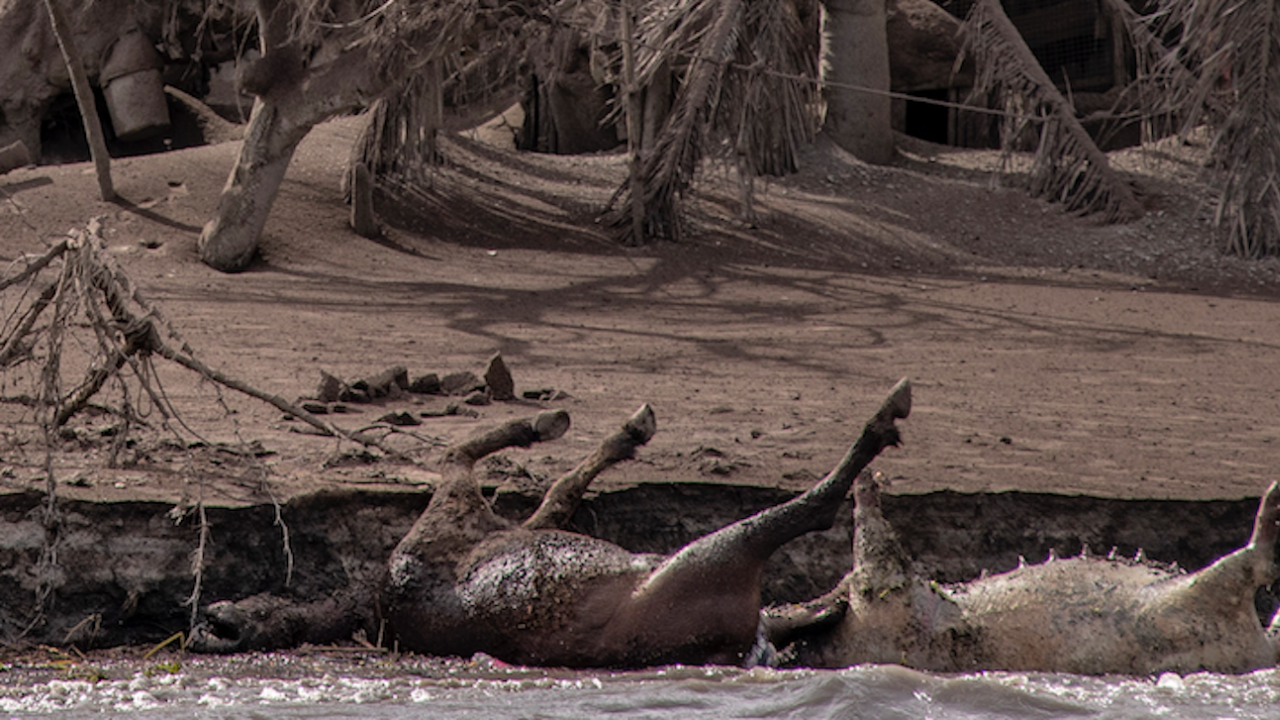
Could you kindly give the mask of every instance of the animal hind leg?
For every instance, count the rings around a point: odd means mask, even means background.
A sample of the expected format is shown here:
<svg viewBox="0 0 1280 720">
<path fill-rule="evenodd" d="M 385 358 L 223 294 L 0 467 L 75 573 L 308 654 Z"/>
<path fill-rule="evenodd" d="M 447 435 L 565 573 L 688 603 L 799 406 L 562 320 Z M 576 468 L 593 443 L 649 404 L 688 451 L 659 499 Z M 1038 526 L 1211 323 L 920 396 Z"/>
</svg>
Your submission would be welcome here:
<svg viewBox="0 0 1280 720">
<path fill-rule="evenodd" d="M 554 483 L 547 491 L 538 509 L 522 525 L 527 529 L 560 528 L 566 523 L 576 510 L 584 493 L 594 478 L 607 468 L 618 462 L 632 457 L 637 447 L 646 444 L 656 432 L 656 421 L 652 408 L 646 403 L 625 422 L 621 429 L 605 439 L 595 451 L 572 470 Z"/>
<path fill-rule="evenodd" d="M 478 460 L 494 452 L 510 447 L 527 447 L 533 444 L 558 438 L 569 428 L 570 420 L 568 413 L 562 410 L 542 412 L 534 418 L 524 418 L 512 420 L 481 434 L 450 446 L 446 451 L 442 463 L 460 465 L 470 468 Z"/>
<path fill-rule="evenodd" d="M 509 447 L 528 447 L 534 443 L 556 439 L 566 432 L 570 424 L 569 414 L 561 410 L 540 413 L 537 417 L 512 420 L 481 434 L 451 446 L 446 450 L 441 462 L 442 482 L 433 495 L 424 516 L 443 511 L 452 516 L 477 514 L 491 516 L 492 512 L 472 474 L 475 462 L 488 455 Z"/>
<path fill-rule="evenodd" d="M 671 559 L 676 562 L 686 552 L 694 553 L 700 544 L 721 548 L 731 547 L 762 563 L 782 544 L 808 532 L 828 529 L 833 526 L 840 503 L 848 493 L 853 481 L 884 448 L 900 444 L 900 433 L 894 421 L 908 417 L 911 406 L 911 389 L 909 381 L 902 379 L 891 391 L 874 416 L 868 421 L 859 437 L 836 467 L 814 487 L 788 502 L 765 510 L 697 541 Z"/>
<path fill-rule="evenodd" d="M 854 557 L 853 569 L 828 593 L 811 601 L 766 608 L 762 613 L 765 632 L 771 642 L 780 649 L 802 635 L 828 627 L 840 619 L 848 609 L 851 590 L 867 597 L 878 597 L 882 593 L 904 585 L 908 579 L 908 562 L 896 532 L 883 517 L 880 507 L 879 486 L 870 470 L 862 470 L 854 484 L 855 511 Z"/>
<path fill-rule="evenodd" d="M 634 614 L 656 614 L 668 619 L 673 633 L 679 633 L 686 624 L 696 624 L 715 619 L 725 637 L 745 642 L 739 653 L 749 648 L 757 630 L 759 614 L 760 578 L 764 564 L 777 547 L 805 533 L 832 527 L 840 504 L 855 478 L 883 449 L 901 442 L 895 421 L 908 416 L 911 404 L 910 384 L 904 378 L 892 391 L 837 467 L 813 488 L 788 502 L 763 511 L 696 540 L 662 563 L 632 594 L 629 611 Z M 705 628 L 704 637 L 717 631 L 713 628 Z"/>
</svg>

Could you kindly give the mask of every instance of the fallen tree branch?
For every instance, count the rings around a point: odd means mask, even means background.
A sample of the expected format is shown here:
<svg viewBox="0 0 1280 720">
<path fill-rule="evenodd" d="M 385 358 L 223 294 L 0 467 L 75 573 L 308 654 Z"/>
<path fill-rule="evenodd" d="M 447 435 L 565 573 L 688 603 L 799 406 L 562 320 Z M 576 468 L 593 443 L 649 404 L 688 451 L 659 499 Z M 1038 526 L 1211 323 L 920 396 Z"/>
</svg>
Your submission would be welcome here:
<svg viewBox="0 0 1280 720">
<path fill-rule="evenodd" d="M 0 280 L 0 293 L 11 286 L 22 282 L 38 273 L 51 262 L 65 253 L 69 247 L 68 241 L 64 240 L 51 248 L 42 256 L 30 264 L 21 272 L 11 278 Z"/>
<path fill-rule="evenodd" d="M 58 285 L 55 283 L 48 286 L 32 303 L 25 316 L 10 338 L 0 350 L 0 368 L 7 367 L 22 350 L 21 340 L 30 333 L 39 317 L 52 301 L 57 291 Z"/>
<path fill-rule="evenodd" d="M 142 299 L 122 271 L 99 257 L 92 241 L 100 241 L 101 225 L 95 220 L 73 238 L 60 244 L 39 261 L 47 265 L 56 251 L 60 254 L 72 248 L 77 254 L 76 261 L 69 264 L 62 277 L 64 285 L 69 273 L 78 272 L 85 282 L 87 311 L 96 330 L 104 330 L 107 322 L 87 296 L 89 289 L 96 291 L 110 312 L 115 331 L 123 335 L 124 347 L 102 347 L 105 358 L 70 400 L 58 408 L 54 418 L 55 426 L 61 426 L 82 409 L 110 378 L 137 355 L 155 354 L 185 367 L 216 383 L 267 403 L 311 425 L 323 436 L 343 438 L 362 445 L 375 448 L 387 455 L 411 463 L 415 461 L 402 453 L 386 446 L 379 440 L 362 433 L 349 431 L 320 420 L 303 408 L 276 395 L 260 390 L 210 367 L 196 358 L 184 341 L 181 350 L 173 348 L 163 340 L 151 316 L 155 316 L 173 332 L 166 321 Z M 132 300 L 147 310 L 147 317 L 140 317 L 128 307 L 128 300 Z M 34 264 L 23 273 L 28 276 L 34 272 Z M 135 366 L 135 374 L 141 375 Z"/>
<path fill-rule="evenodd" d="M 151 349 L 157 354 L 192 370 L 217 383 L 270 404 L 283 412 L 291 414 L 312 426 L 326 436 L 341 437 L 363 445 L 374 447 L 387 454 L 402 459 L 409 459 L 403 454 L 385 447 L 378 441 L 324 422 L 299 406 L 287 401 L 280 397 L 257 389 L 209 367 L 198 360 L 175 350 L 164 343 L 158 337 L 154 337 Z"/>
</svg>

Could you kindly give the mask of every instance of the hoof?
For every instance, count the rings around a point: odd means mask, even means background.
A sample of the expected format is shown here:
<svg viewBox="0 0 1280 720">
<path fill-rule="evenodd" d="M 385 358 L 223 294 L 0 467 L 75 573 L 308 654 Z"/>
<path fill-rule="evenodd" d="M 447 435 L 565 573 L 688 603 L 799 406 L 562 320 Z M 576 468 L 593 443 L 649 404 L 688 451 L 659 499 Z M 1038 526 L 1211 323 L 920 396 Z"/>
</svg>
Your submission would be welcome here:
<svg viewBox="0 0 1280 720">
<path fill-rule="evenodd" d="M 655 415 L 650 405 L 646 403 L 629 418 L 624 425 L 624 429 L 637 445 L 644 445 L 651 439 L 656 432 L 656 420 Z"/>
<path fill-rule="evenodd" d="M 863 508 L 880 507 L 880 484 L 875 478 L 875 474 L 869 469 L 865 469 L 856 477 L 854 489 L 855 508 Z"/>
</svg>

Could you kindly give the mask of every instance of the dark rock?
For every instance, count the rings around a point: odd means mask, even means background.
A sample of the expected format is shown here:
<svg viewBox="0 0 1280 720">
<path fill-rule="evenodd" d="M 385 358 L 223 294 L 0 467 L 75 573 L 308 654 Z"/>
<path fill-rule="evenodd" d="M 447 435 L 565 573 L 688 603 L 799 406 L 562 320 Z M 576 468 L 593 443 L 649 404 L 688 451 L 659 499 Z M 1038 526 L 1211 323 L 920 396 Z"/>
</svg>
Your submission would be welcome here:
<svg viewBox="0 0 1280 720">
<path fill-rule="evenodd" d="M 327 403 L 337 401 L 345 389 L 344 384 L 340 379 L 324 371 L 320 371 L 321 379 L 316 394 L 316 401 Z"/>
<path fill-rule="evenodd" d="M 492 400 L 499 401 L 509 401 L 515 398 L 515 388 L 513 379 L 500 353 L 490 358 L 484 376 L 484 380 Z"/>
<path fill-rule="evenodd" d="M 371 399 L 387 397 L 393 398 L 398 396 L 409 387 L 408 372 L 404 366 L 397 365 L 386 369 L 379 373 L 353 384 L 354 388 L 365 390 Z"/>
<path fill-rule="evenodd" d="M 303 410 L 314 415 L 327 414 L 331 411 L 327 403 L 311 401 L 306 401 L 299 404 Z"/>
<path fill-rule="evenodd" d="M 464 402 L 469 405 L 478 406 L 488 405 L 491 404 L 492 400 L 488 393 L 481 390 L 478 390 L 473 392 L 464 399 Z"/>
<path fill-rule="evenodd" d="M 343 390 L 338 399 L 343 402 L 358 403 L 367 403 L 371 401 L 369 393 L 364 389 L 353 386 L 349 386 Z"/>
<path fill-rule="evenodd" d="M 475 374 L 468 371 L 447 374 L 440 380 L 442 392 L 447 395 L 467 395 L 484 387 L 484 383 Z"/>
<path fill-rule="evenodd" d="M 464 408 L 455 403 L 451 403 L 442 410 L 436 411 L 425 411 L 419 414 L 423 417 L 440 417 L 459 416 L 476 417 L 480 414 L 468 408 Z"/>
<path fill-rule="evenodd" d="M 441 387 L 441 380 L 437 373 L 430 373 L 413 379 L 407 388 L 409 392 L 419 394 L 439 394 L 442 392 Z"/>
<path fill-rule="evenodd" d="M 386 423 L 395 426 L 414 426 L 421 425 L 421 421 L 416 418 L 409 412 L 391 412 L 380 417 L 377 421 Z"/>
</svg>

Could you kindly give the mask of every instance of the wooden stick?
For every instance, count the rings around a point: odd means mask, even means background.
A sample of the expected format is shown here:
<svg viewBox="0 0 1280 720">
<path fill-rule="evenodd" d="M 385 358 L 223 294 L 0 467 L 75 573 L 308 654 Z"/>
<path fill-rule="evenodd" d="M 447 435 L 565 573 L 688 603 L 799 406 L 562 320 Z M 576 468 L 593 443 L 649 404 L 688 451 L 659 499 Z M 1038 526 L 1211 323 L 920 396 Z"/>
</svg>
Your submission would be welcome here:
<svg viewBox="0 0 1280 720">
<path fill-rule="evenodd" d="M 67 67 L 84 125 L 97 175 L 101 198 L 105 202 L 114 201 L 117 196 L 114 190 L 110 170 L 110 160 L 97 110 L 96 102 L 74 39 L 73 31 L 57 0 L 45 0 L 51 22 Z"/>
<path fill-rule="evenodd" d="M 32 303 L 21 323 L 5 345 L 0 350 L 0 368 L 4 367 L 19 353 L 21 346 L 21 341 L 31 330 L 38 318 L 51 302 L 56 294 L 58 283 L 51 283 Z"/>
<path fill-rule="evenodd" d="M 403 455 L 382 445 L 379 441 L 364 435 L 350 432 L 321 421 L 304 409 L 277 396 L 257 389 L 211 368 L 194 358 L 174 350 L 156 336 L 150 349 L 165 358 L 194 371 L 213 381 L 265 402 L 313 426 L 325 436 L 341 437 L 363 445 L 375 447 L 388 455 L 403 459 Z"/>
</svg>

